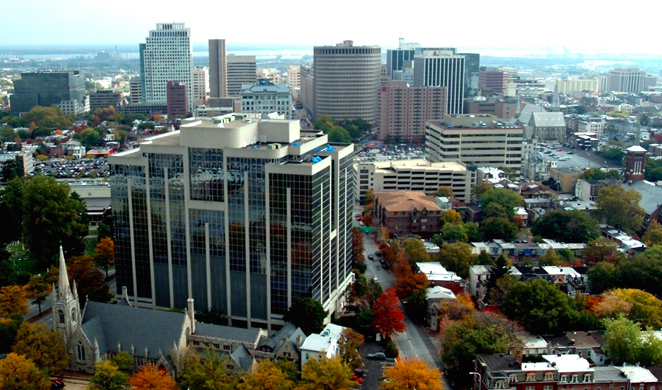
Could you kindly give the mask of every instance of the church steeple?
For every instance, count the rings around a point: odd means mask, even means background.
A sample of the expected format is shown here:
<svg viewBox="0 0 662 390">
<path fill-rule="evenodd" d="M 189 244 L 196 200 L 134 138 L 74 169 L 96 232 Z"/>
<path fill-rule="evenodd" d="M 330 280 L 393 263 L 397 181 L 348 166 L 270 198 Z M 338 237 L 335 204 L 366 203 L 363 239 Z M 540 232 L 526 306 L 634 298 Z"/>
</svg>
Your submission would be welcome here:
<svg viewBox="0 0 662 390">
<path fill-rule="evenodd" d="M 62 334 L 65 345 L 67 345 L 77 327 L 81 324 L 82 320 L 80 313 L 80 309 L 77 290 L 75 280 L 73 283 L 73 290 L 70 284 L 62 247 L 60 245 L 59 272 L 59 278 L 57 286 L 57 291 L 53 295 L 53 308 L 52 312 L 54 328 Z"/>
<path fill-rule="evenodd" d="M 65 299 L 71 294 L 71 290 L 68 277 L 67 269 L 62 247 L 60 245 L 59 270 L 58 293 L 61 299 Z"/>
</svg>

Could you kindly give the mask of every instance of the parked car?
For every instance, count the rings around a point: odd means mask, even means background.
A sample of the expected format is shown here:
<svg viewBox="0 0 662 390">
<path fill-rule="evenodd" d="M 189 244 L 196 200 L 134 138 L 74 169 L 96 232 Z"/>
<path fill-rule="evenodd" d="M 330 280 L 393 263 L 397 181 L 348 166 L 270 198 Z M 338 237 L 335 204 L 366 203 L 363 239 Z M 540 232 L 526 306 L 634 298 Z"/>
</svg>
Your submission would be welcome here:
<svg viewBox="0 0 662 390">
<path fill-rule="evenodd" d="M 377 353 L 372 353 L 367 355 L 368 360 L 369 359 L 378 360 L 386 360 L 386 356 L 384 352 L 375 352 Z"/>
<path fill-rule="evenodd" d="M 374 256 L 373 255 L 369 255 L 368 258 L 370 260 L 374 260 Z"/>
</svg>

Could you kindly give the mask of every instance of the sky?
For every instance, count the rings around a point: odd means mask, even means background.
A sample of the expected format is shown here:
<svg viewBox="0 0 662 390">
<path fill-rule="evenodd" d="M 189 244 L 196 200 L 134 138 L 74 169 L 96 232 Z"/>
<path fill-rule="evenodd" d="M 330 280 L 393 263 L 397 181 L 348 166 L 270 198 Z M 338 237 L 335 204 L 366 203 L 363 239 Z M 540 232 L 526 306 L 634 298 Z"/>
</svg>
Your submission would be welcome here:
<svg viewBox="0 0 662 390">
<path fill-rule="evenodd" d="M 225 38 L 228 45 L 277 45 L 281 47 L 305 48 L 317 45 L 331 45 L 350 38 L 357 45 L 380 45 L 385 49 L 397 47 L 400 35 L 408 42 L 417 42 L 424 46 L 443 46 L 458 47 L 459 51 L 508 51 L 522 53 L 597 53 L 662 55 L 662 48 L 658 43 L 659 25 L 654 19 L 662 10 L 662 2 L 647 0 L 630 0 L 626 3 L 600 2 L 584 0 L 529 1 L 519 0 L 440 0 L 378 1 L 371 0 L 291 1 L 233 1 L 115 0 L 107 2 L 84 0 L 22 0 L 15 2 L 12 8 L 3 7 L 4 16 L 0 25 L 0 46 L 24 45 L 137 44 L 144 41 L 149 29 L 156 29 L 156 23 L 183 22 L 190 28 L 193 43 L 203 43 L 212 38 Z"/>
</svg>

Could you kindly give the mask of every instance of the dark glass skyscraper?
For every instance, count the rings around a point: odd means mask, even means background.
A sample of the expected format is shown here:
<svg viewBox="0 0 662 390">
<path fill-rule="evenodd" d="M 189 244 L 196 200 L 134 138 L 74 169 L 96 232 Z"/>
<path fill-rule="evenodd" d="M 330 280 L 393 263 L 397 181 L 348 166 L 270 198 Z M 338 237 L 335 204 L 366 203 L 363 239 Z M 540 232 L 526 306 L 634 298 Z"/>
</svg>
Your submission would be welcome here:
<svg viewBox="0 0 662 390">
<path fill-rule="evenodd" d="M 78 70 L 69 70 L 65 71 L 27 72 L 21 74 L 21 79 L 14 81 L 14 92 L 11 96 L 11 110 L 13 115 L 19 115 L 27 112 L 32 108 L 36 106 L 47 106 L 58 105 L 67 113 L 77 114 L 85 112 L 85 80 Z"/>
<path fill-rule="evenodd" d="M 138 306 L 157 307 L 186 307 L 187 298 L 194 298 L 197 310 L 212 310 L 228 316 L 232 324 L 269 328 L 282 323 L 282 315 L 300 297 L 312 297 L 332 313 L 344 304 L 343 293 L 351 281 L 352 179 L 352 145 L 329 144 L 326 135 L 301 132 L 298 121 L 249 119 L 246 115 L 232 114 L 222 117 L 198 120 L 185 120 L 179 131 L 154 137 L 141 144 L 141 148 L 113 155 L 110 160 L 112 166 L 111 189 L 115 228 L 117 282 L 118 290 L 125 286 Z"/>
</svg>

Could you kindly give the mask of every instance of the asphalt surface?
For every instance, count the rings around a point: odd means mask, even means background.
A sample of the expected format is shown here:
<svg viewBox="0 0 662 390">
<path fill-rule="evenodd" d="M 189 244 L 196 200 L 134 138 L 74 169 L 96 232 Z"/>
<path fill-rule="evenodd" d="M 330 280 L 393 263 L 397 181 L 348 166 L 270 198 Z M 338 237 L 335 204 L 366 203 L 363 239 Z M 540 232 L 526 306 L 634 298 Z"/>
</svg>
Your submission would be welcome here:
<svg viewBox="0 0 662 390">
<path fill-rule="evenodd" d="M 547 148 L 538 148 L 544 151 L 551 151 L 551 153 L 541 153 L 544 160 L 556 160 L 558 168 L 569 168 L 576 167 L 580 168 L 615 167 L 620 167 L 617 163 L 604 159 L 596 154 L 595 152 L 588 152 L 584 150 L 575 149 L 570 147 L 551 147 Z M 559 160 L 560 157 L 568 157 L 568 159 L 564 161 Z M 552 153 L 559 157 L 551 157 Z M 562 151 L 558 151 L 558 149 L 562 149 Z M 573 152 L 570 154 L 567 152 Z"/>
</svg>

